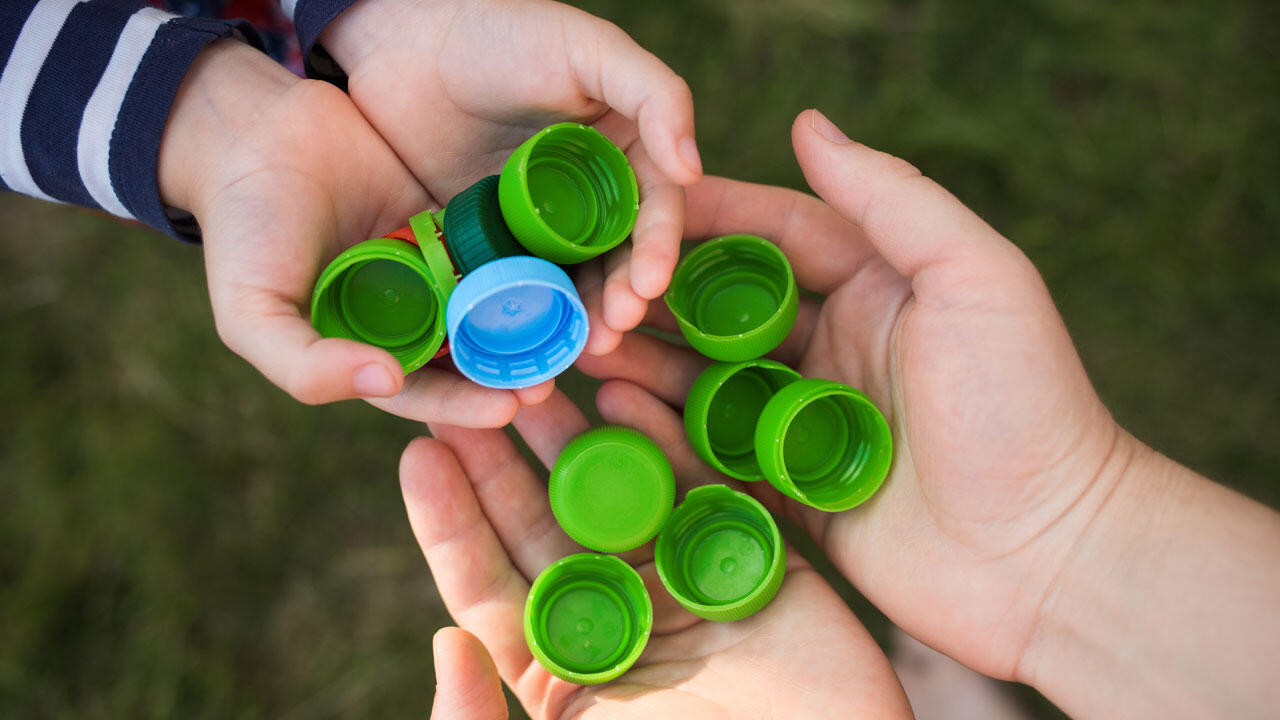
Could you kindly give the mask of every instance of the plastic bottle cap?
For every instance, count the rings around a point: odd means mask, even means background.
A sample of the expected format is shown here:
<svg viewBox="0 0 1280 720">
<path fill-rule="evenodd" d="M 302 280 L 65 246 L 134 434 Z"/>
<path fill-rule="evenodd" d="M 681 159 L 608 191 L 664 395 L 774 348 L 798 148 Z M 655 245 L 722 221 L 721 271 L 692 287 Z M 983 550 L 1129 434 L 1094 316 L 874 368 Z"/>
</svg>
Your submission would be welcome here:
<svg viewBox="0 0 1280 720">
<path fill-rule="evenodd" d="M 335 258 L 320 275 L 313 291 L 311 307 L 312 324 L 322 336 L 347 338 L 383 347 L 399 360 L 406 373 L 419 368 L 434 356 L 445 338 L 445 304 L 453 287 L 452 269 L 445 255 L 443 271 L 439 266 L 440 258 L 429 259 L 420 248 L 401 240 L 382 238 L 359 243 Z"/>
<path fill-rule="evenodd" d="M 682 504 L 675 509 L 656 541 L 655 558 L 658 574 L 673 598 L 696 616 L 715 621 L 730 621 L 744 618 L 762 609 L 776 594 L 784 578 L 785 550 L 780 532 L 769 512 L 754 498 L 723 485 L 708 485 L 689 490 Z"/>
<path fill-rule="evenodd" d="M 482 179 L 456 195 L 439 215 L 445 216 L 442 225 L 448 244 L 448 249 L 458 273 L 464 276 L 487 262 L 504 257 L 528 254 L 513 237 L 502 216 L 498 199 L 499 176 L 493 175 Z"/>
<path fill-rule="evenodd" d="M 651 439 L 633 429 L 617 426 L 607 426 L 586 431 L 569 442 L 554 463 L 549 480 L 550 505 L 558 522 L 570 537 L 586 547 L 603 552 L 623 552 L 640 546 L 655 536 L 672 510 L 675 488 L 673 471 L 665 455 Z"/>
<path fill-rule="evenodd" d="M 571 365 L 585 347 L 588 331 L 588 318 L 577 291 L 564 271 L 550 262 L 529 256 L 515 256 L 489 262 L 464 277 L 448 302 L 446 318 L 452 357 L 460 373 L 481 385 L 507 389 L 529 387 L 557 376 Z"/>
<path fill-rule="evenodd" d="M 769 399 L 782 387 L 802 377 L 798 372 L 778 362 L 762 358 L 734 363 L 714 363 L 699 375 L 688 393 L 684 413 L 686 434 L 694 450 L 705 462 L 725 474 L 740 480 L 751 481 L 763 480 L 764 476 L 756 460 L 754 442 L 756 422 Z"/>
<path fill-rule="evenodd" d="M 595 129 L 576 123 L 560 123 L 545 128 L 517 148 L 507 161 L 500 175 L 499 196 L 502 213 L 512 233 L 530 253 L 557 263 L 566 264 L 582 262 L 608 251 L 627 238 L 634 226 L 638 211 L 638 190 L 635 175 L 623 152 Z"/>
<path fill-rule="evenodd" d="M 665 298 L 684 336 L 695 349 L 710 358 L 726 361 L 739 361 L 759 357 L 779 346 L 794 325 L 798 310 L 798 292 L 791 268 L 782 252 L 772 243 L 762 238 L 748 235 L 729 235 L 706 242 L 690 251 L 677 266 Z"/>
<path fill-rule="evenodd" d="M 524 611 L 524 635 L 531 653 L 552 674 L 567 681 L 584 685 L 603 683 L 618 677 L 631 667 L 645 648 L 652 628 L 653 612 L 651 601 L 638 572 L 615 556 L 583 553 L 564 557 L 548 566 L 535 580 L 529 592 Z"/>
<path fill-rule="evenodd" d="M 867 396 L 852 387 L 828 380 L 803 379 L 781 388 L 766 405 L 757 424 L 755 442 L 757 459 L 766 478 L 781 492 L 798 501 L 828 512 L 843 511 L 864 502 L 881 486 L 889 471 L 893 450 L 891 433 L 885 418 Z"/>
</svg>

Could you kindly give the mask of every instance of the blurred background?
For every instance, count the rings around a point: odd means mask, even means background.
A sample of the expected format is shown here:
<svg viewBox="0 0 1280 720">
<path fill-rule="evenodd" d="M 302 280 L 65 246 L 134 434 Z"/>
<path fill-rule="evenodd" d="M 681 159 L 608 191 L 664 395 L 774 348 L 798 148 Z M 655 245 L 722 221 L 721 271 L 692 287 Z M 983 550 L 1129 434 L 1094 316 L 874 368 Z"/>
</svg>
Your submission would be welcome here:
<svg viewBox="0 0 1280 720">
<path fill-rule="evenodd" d="M 218 342 L 211 318 L 199 249 L 83 211 L 0 194 L 0 717 L 425 717 L 434 691 L 430 636 L 449 622 L 405 520 L 396 475 L 399 452 L 422 428 L 355 402 L 312 408 L 296 404 Z M 1043 273 L 1101 395 L 1125 427 L 1171 457 L 1274 507 L 1280 502 L 1280 7 L 1274 2 L 1043 0 L 1021 3 L 786 0 L 599 0 L 579 5 L 620 25 L 687 78 L 696 96 L 700 145 L 708 172 L 804 189 L 787 131 L 799 110 L 818 106 L 854 138 L 908 159 L 960 197 L 1026 251 Z M 879 641 L 889 643 L 888 623 L 838 577 L 837 585 Z M 1035 715 L 1054 717 L 1057 711 L 1029 690 L 1012 688 Z M 594 387 L 578 375 L 560 383 L 588 404 Z"/>
</svg>

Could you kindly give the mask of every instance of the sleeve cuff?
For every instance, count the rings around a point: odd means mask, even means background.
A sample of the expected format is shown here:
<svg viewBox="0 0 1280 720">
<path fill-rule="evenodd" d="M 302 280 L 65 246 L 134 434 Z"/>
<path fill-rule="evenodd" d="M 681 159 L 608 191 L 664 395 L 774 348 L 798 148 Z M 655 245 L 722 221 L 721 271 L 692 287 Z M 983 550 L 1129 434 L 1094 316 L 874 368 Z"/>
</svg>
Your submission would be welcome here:
<svg viewBox="0 0 1280 720">
<path fill-rule="evenodd" d="M 260 38 L 250 25 L 242 21 L 218 21 L 199 18 L 177 17 L 162 25 L 142 59 L 125 95 L 111 140 L 110 159 L 110 174 L 121 203 L 138 219 L 175 237 L 190 241 L 200 240 L 199 230 L 190 215 L 165 206 L 160 197 L 157 173 L 160 145 L 171 108 L 182 80 L 198 53 L 215 40 L 232 37 L 241 39 L 260 49 L 262 45 Z"/>
<path fill-rule="evenodd" d="M 319 35 L 340 14 L 357 1 L 355 0 L 297 0 L 293 10 L 293 19 L 306 72 L 308 77 L 329 81 L 346 90 L 346 74 L 334 59 L 320 46 L 316 44 Z"/>
</svg>

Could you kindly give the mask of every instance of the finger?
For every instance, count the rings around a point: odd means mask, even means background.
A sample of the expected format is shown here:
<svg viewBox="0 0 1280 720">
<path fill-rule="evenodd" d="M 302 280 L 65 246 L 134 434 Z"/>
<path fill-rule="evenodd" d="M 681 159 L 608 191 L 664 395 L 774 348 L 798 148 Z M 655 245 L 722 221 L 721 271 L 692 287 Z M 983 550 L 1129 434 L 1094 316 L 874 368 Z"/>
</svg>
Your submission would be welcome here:
<svg viewBox="0 0 1280 720">
<path fill-rule="evenodd" d="M 800 286 L 826 295 L 850 278 L 864 265 L 878 259 L 878 254 L 859 229 L 816 197 L 793 190 L 709 176 L 685 191 L 687 200 L 685 238 L 695 240 L 740 233 L 762 236 L 776 243 L 788 258 Z"/>
<path fill-rule="evenodd" d="M 602 317 L 609 328 L 617 332 L 624 332 L 637 326 L 643 318 L 649 301 L 636 294 L 631 285 L 629 267 L 633 248 L 629 245 L 623 245 L 606 254 L 604 263 L 605 277 L 602 293 Z"/>
<path fill-rule="evenodd" d="M 612 380 L 603 384 L 597 392 L 596 403 L 602 417 L 608 422 L 632 427 L 650 437 L 663 451 L 669 460 L 681 491 L 704 484 L 723 483 L 737 484 L 707 466 L 694 452 L 686 437 L 681 417 L 668 405 L 633 383 L 620 380 Z"/>
<path fill-rule="evenodd" d="M 587 96 L 602 101 L 637 124 L 642 141 L 658 167 L 674 182 L 686 186 L 701 177 L 702 167 L 694 137 L 693 99 L 687 83 L 655 56 L 641 47 L 618 27 L 583 13 L 579 22 L 565 25 L 571 70 Z"/>
<path fill-rule="evenodd" d="M 648 335 L 633 332 L 625 334 L 617 349 L 604 356 L 580 356 L 575 365 L 585 374 L 600 379 L 624 379 L 639 385 L 674 407 L 683 407 L 687 393 L 696 378 L 712 362 L 690 349 L 676 346 Z"/>
<path fill-rule="evenodd" d="M 603 300 L 604 278 L 603 259 L 598 259 L 582 264 L 576 274 L 575 282 L 588 316 L 588 340 L 584 348 L 584 355 L 601 355 L 612 351 L 621 340 L 622 333 L 612 329 L 605 323 L 603 315 L 604 304 Z"/>
<path fill-rule="evenodd" d="M 521 406 L 530 406 L 539 404 L 543 402 L 551 395 L 555 388 L 555 379 L 550 379 L 536 385 L 529 387 L 517 389 L 513 391 L 517 398 Z"/>
<path fill-rule="evenodd" d="M 509 424 L 521 402 L 513 391 L 483 387 L 445 369 L 428 366 L 408 375 L 400 392 L 392 397 L 369 399 L 369 403 L 386 412 L 409 419 L 427 423 L 445 423 L 470 428 L 497 428 Z"/>
<path fill-rule="evenodd" d="M 680 245 L 684 228 L 685 197 L 683 188 L 667 179 L 652 162 L 642 147 L 629 153 L 639 182 L 640 202 L 636 225 L 633 231 L 629 271 L 629 283 L 634 293 L 645 301 L 657 298 L 666 290 L 680 254 Z M 613 327 L 619 330 L 630 330 L 632 327 Z"/>
<path fill-rule="evenodd" d="M 1025 256 L 950 193 L 903 160 L 852 141 L 817 110 L 808 110 L 798 115 L 791 132 L 796 155 L 810 187 L 841 215 L 858 226 L 871 245 L 902 275 L 911 279 L 919 297 L 923 288 L 944 292 L 960 290 L 971 300 L 974 291 L 1001 287 L 1002 283 L 987 283 L 982 280 L 1022 274 L 1031 267 Z"/>
<path fill-rule="evenodd" d="M 451 450 L 442 441 L 420 437 L 409 444 L 400 461 L 401 485 L 412 530 L 425 556 L 446 607 L 459 625 L 475 633 L 489 650 L 502 678 L 514 683 L 534 661 L 523 639 L 522 611 L 529 584 L 514 567 L 477 502 L 468 479 Z"/>
<path fill-rule="evenodd" d="M 211 295 L 218 332 L 226 346 L 250 362 L 269 380 L 301 402 L 315 404 L 360 397 L 371 398 L 392 396 L 401 390 L 404 375 L 399 363 L 387 352 L 374 346 L 339 338 L 322 338 L 301 315 L 297 305 L 273 291 L 250 287 L 233 288 L 217 285 L 211 277 Z"/>
<path fill-rule="evenodd" d="M 432 423 L 429 427 L 433 435 L 448 446 L 470 482 L 474 497 L 510 561 L 526 580 L 531 580 L 555 559 L 582 550 L 563 533 L 551 512 L 545 487 L 532 470 L 511 438 L 502 430 L 476 430 Z"/>
<path fill-rule="evenodd" d="M 500 677 L 493 661 L 482 643 L 471 633 L 456 627 L 446 627 L 438 631 L 433 638 L 433 651 L 436 681 L 436 692 L 431 715 L 432 720 L 506 720 L 508 713 Z"/>
<path fill-rule="evenodd" d="M 589 423 L 579 408 L 563 393 L 553 393 L 547 401 L 536 407 L 523 408 L 512 422 L 526 443 L 547 469 L 551 468 L 563 449 L 573 438 L 590 428 Z M 545 489 L 541 494 L 542 504 L 547 505 Z"/>
</svg>

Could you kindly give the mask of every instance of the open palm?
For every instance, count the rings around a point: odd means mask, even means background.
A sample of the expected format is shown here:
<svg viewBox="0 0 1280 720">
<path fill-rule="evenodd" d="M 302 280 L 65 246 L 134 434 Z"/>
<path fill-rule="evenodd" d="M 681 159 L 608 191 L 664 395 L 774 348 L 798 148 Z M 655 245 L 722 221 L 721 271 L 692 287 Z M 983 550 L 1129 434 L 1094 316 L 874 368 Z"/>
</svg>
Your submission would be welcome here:
<svg viewBox="0 0 1280 720">
<path fill-rule="evenodd" d="M 764 610 L 740 622 L 714 623 L 690 615 L 667 594 L 656 576 L 650 544 L 625 556 L 639 571 L 654 601 L 654 627 L 648 646 L 633 669 L 606 685 L 582 687 L 554 678 L 532 658 L 522 634 L 522 611 L 531 580 L 553 560 L 582 550 L 560 530 L 550 509 L 544 487 L 505 432 L 432 425 L 434 437 L 413 441 L 401 461 L 401 479 L 410 519 L 446 605 L 460 626 L 476 635 L 492 655 L 498 670 L 533 718 L 586 717 L 740 718 L 788 716 L 909 717 L 906 699 L 882 652 L 830 586 L 792 551 L 788 552 L 785 580 L 777 596 Z M 542 405 L 521 409 L 514 424 L 544 463 L 551 463 L 571 437 L 588 428 L 586 418 L 563 394 L 555 393 Z"/>
<path fill-rule="evenodd" d="M 603 304 L 592 305 L 591 351 L 604 351 L 616 345 L 619 331 L 632 328 L 643 318 L 645 302 L 664 291 L 677 257 L 683 217 L 682 185 L 695 181 L 702 171 L 693 140 L 692 96 L 683 80 L 614 25 L 566 5 L 545 0 L 408 2 L 401 0 L 363 0 L 337 19 L 320 39 L 349 73 L 349 92 L 356 105 L 431 193 L 443 203 L 482 177 L 498 172 L 513 150 L 543 126 L 566 119 L 593 125 L 626 151 L 640 184 L 640 207 L 633 248 L 623 248 L 583 270 L 604 286 Z"/>
<path fill-rule="evenodd" d="M 1036 627 L 1038 609 L 1086 523 L 1107 495 L 1110 470 L 1124 437 L 1095 395 L 1044 285 L 1027 258 L 948 193 L 901 160 L 842 139 L 823 117 L 808 110 L 792 128 L 796 152 L 810 184 L 827 202 L 797 192 L 710 178 L 690 189 L 688 235 L 694 239 L 742 231 L 773 238 L 787 255 L 802 286 L 826 297 L 803 303 L 796 329 L 774 355 L 806 375 L 833 379 L 861 388 L 885 411 L 895 435 L 895 458 L 889 481 L 869 503 L 841 514 L 824 513 L 793 503 L 760 482 L 749 488 L 768 505 L 791 514 L 819 541 L 842 572 L 904 629 L 988 674 L 1012 679 Z M 632 425 L 653 436 L 692 473 L 709 480 L 716 474 L 697 460 L 685 440 L 675 411 L 706 360 L 647 335 L 632 334 L 612 356 L 582 359 L 579 366 L 595 376 L 631 381 L 605 384 L 599 400 L 606 420 Z M 674 331 L 669 315 L 655 303 L 648 322 Z"/>
</svg>

